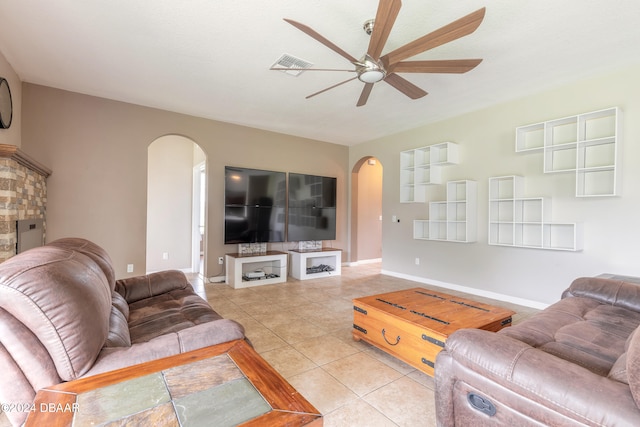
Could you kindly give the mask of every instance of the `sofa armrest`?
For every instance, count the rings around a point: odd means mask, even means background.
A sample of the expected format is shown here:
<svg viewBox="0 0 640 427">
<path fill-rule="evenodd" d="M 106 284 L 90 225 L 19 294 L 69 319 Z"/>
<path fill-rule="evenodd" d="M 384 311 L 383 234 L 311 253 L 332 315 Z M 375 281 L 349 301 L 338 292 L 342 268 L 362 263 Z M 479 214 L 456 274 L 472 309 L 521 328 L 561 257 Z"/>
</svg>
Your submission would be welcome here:
<svg viewBox="0 0 640 427">
<path fill-rule="evenodd" d="M 438 355 L 435 368 L 436 397 L 439 425 L 452 425 L 445 420 L 454 420 L 454 402 L 460 403 L 462 397 L 455 395 L 460 388 L 459 382 L 466 383 L 469 388 L 479 390 L 504 409 L 544 423 L 557 422 L 561 419 L 572 421 L 565 424 L 606 425 L 640 425 L 640 412 L 627 385 L 596 374 L 576 364 L 557 357 L 505 335 L 476 329 L 463 329 L 452 334 L 446 342 L 445 349 Z"/>
<path fill-rule="evenodd" d="M 191 286 L 188 280 L 183 272 L 176 270 L 167 270 L 146 275 L 116 280 L 115 290 L 122 295 L 129 304 L 147 298 L 155 296 L 177 289 L 184 289 Z"/>
<path fill-rule="evenodd" d="M 148 341 L 134 344 L 130 347 L 107 347 L 103 348 L 92 368 L 82 376 L 85 377 L 175 355 L 202 348 L 239 339 L 244 339 L 244 327 L 232 319 L 220 319 L 214 321 L 201 324 L 176 332 L 163 335 Z"/>
</svg>

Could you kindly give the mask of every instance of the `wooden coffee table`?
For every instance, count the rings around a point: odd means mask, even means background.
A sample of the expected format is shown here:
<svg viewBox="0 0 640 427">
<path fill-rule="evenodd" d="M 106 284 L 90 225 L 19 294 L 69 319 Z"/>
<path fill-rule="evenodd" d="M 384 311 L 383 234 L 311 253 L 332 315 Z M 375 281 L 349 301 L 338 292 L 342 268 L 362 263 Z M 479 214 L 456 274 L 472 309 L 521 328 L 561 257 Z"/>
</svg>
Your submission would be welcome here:
<svg viewBox="0 0 640 427">
<path fill-rule="evenodd" d="M 222 344 L 53 386 L 38 391 L 33 410 L 28 416 L 25 426 L 50 426 L 101 425 L 108 423 L 115 425 L 212 426 L 322 426 L 322 415 L 242 339 Z"/>
<path fill-rule="evenodd" d="M 354 310 L 353 337 L 356 341 L 363 340 L 398 358 L 433 377 L 436 357 L 442 349 L 449 335 L 459 329 L 468 328 L 476 328 L 491 331 L 497 331 L 511 324 L 513 311 L 423 288 L 414 288 L 405 290 L 353 299 Z"/>
</svg>

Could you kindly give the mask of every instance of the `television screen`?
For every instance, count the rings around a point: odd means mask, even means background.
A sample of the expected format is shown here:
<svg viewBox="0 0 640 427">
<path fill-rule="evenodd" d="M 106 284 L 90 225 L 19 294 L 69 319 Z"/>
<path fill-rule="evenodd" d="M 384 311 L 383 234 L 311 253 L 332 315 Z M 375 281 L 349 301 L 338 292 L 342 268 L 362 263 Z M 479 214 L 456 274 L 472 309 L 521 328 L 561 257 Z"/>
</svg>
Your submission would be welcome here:
<svg viewBox="0 0 640 427">
<path fill-rule="evenodd" d="M 335 240 L 336 232 L 336 178 L 302 174 L 290 173 L 288 188 L 288 216 L 287 241 L 324 240 Z"/>
<path fill-rule="evenodd" d="M 283 242 L 285 238 L 286 175 L 284 172 L 280 172 L 234 167 L 225 167 L 225 223 L 224 238 L 225 244 L 265 242 Z"/>
<path fill-rule="evenodd" d="M 324 208 L 336 208 L 336 178 L 290 173 L 289 176 L 289 207 L 301 207 L 312 206 Z"/>
</svg>

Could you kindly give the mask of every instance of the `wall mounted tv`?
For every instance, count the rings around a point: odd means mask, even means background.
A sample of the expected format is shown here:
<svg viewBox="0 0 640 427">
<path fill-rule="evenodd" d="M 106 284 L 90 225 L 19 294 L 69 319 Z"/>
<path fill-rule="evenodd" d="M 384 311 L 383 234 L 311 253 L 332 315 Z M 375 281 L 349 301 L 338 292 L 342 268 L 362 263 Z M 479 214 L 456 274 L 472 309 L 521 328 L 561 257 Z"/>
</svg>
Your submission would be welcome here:
<svg viewBox="0 0 640 427">
<path fill-rule="evenodd" d="M 289 173 L 288 188 L 288 216 L 287 241 L 326 240 L 335 240 L 336 234 L 336 178 L 294 173 Z"/>
<path fill-rule="evenodd" d="M 283 242 L 285 238 L 286 192 L 286 173 L 280 172 L 226 166 L 225 171 L 225 219 L 224 240 L 225 244 L 275 242 Z"/>
</svg>

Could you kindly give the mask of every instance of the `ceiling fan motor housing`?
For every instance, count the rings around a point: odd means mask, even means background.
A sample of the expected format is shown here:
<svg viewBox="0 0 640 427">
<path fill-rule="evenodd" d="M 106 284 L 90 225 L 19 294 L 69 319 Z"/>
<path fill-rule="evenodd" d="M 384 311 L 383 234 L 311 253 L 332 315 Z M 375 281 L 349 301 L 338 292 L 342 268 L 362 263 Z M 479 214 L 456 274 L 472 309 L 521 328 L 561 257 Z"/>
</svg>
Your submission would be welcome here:
<svg viewBox="0 0 640 427">
<path fill-rule="evenodd" d="M 375 19 L 370 19 L 366 21 L 365 21 L 363 25 L 363 28 L 366 33 L 370 36 L 372 34 L 375 22 Z"/>
</svg>

